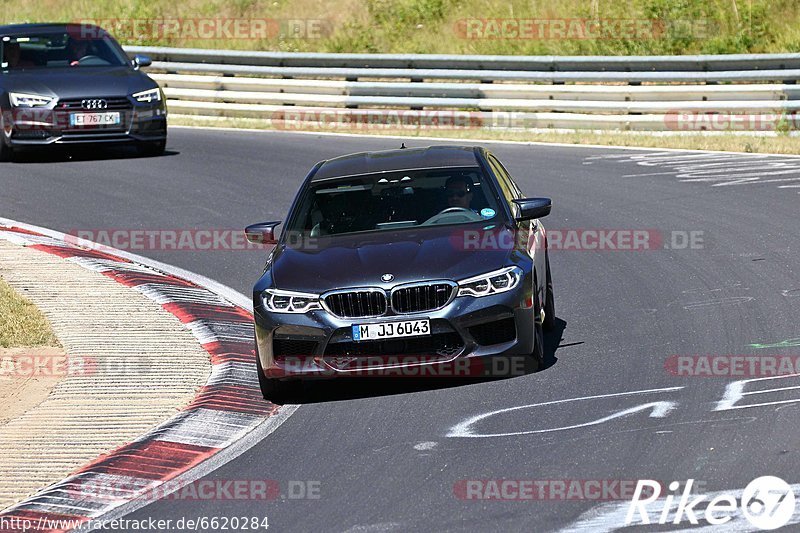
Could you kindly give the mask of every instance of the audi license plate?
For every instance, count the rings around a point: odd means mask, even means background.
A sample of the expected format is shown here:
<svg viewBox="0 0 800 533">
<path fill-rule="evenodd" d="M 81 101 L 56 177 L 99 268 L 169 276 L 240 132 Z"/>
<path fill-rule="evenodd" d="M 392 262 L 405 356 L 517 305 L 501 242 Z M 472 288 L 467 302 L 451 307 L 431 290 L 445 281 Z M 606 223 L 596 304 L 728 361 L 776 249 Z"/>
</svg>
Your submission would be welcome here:
<svg viewBox="0 0 800 533">
<path fill-rule="evenodd" d="M 354 325 L 352 327 L 352 337 L 354 341 L 371 340 L 391 338 L 430 335 L 430 324 L 428 319 L 422 319 L 420 320 L 414 320 Z"/>
<path fill-rule="evenodd" d="M 120 112 L 105 112 L 103 113 L 72 113 L 70 116 L 70 125 L 73 126 L 110 125 L 116 125 L 120 124 Z"/>
</svg>

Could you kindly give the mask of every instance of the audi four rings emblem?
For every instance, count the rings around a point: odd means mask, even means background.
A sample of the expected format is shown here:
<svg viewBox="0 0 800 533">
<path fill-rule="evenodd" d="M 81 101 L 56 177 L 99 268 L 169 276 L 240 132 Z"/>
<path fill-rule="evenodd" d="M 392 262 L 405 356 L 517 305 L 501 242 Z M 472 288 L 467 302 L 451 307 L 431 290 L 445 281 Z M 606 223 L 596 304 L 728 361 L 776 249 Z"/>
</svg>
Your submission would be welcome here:
<svg viewBox="0 0 800 533">
<path fill-rule="evenodd" d="M 102 99 L 85 99 L 81 101 L 81 106 L 85 109 L 107 109 L 108 105 L 107 101 Z"/>
</svg>

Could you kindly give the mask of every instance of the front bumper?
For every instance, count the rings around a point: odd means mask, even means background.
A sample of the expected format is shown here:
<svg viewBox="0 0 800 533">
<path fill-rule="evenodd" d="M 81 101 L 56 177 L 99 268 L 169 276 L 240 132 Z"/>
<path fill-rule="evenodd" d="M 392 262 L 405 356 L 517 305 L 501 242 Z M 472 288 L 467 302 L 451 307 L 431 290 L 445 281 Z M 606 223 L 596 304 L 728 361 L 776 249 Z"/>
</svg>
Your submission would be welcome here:
<svg viewBox="0 0 800 533">
<path fill-rule="evenodd" d="M 404 314 L 389 314 L 375 318 L 339 318 L 323 310 L 299 314 L 271 313 L 265 310 L 257 292 L 254 299 L 256 348 L 261 368 L 267 378 L 320 378 L 344 376 L 428 376 L 477 377 L 497 375 L 498 371 L 522 373 L 534 348 L 534 309 L 528 304 L 531 300 L 530 283 L 523 282 L 512 291 L 484 297 L 457 297 L 442 309 L 426 313 Z M 421 319 L 430 319 L 431 335 L 378 341 L 352 341 L 351 325 L 393 321 Z M 505 362 L 498 366 L 499 358 L 489 356 L 518 356 L 512 368 Z"/>
<path fill-rule="evenodd" d="M 72 110 L 48 109 L 15 109 L 3 112 L 2 121 L 2 130 L 3 140 L 8 146 L 19 147 L 43 146 L 57 144 L 150 142 L 165 140 L 167 136 L 167 112 L 165 106 L 138 106 L 132 104 L 106 111 L 120 113 L 120 123 L 104 126 L 73 126 L 69 116 L 77 111 Z"/>
</svg>

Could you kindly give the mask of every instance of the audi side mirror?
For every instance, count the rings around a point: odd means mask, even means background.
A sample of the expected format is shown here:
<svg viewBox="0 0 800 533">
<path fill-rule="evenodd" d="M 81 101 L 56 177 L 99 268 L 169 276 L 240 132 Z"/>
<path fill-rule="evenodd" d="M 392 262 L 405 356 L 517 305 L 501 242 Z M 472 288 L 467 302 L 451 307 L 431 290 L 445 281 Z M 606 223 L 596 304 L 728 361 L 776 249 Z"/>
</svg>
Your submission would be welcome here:
<svg viewBox="0 0 800 533">
<path fill-rule="evenodd" d="M 152 65 L 152 61 L 150 57 L 145 55 L 137 55 L 133 58 L 132 62 L 135 68 L 140 68 L 147 67 Z"/>
</svg>

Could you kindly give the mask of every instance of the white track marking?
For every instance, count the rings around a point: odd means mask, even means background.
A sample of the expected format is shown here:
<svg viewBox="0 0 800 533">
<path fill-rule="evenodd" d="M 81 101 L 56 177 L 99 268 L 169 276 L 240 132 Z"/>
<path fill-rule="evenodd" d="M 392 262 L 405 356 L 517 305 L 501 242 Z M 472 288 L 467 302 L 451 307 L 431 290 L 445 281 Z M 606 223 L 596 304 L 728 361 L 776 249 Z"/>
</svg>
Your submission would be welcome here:
<svg viewBox="0 0 800 533">
<path fill-rule="evenodd" d="M 234 307 L 230 302 L 215 293 L 210 293 L 207 289 L 203 288 L 176 286 L 168 284 L 154 283 L 149 283 L 135 286 L 131 288 L 145 295 L 159 304 L 186 302 L 191 303 L 201 303 L 226 307 Z"/>
<path fill-rule="evenodd" d="M 255 363 L 233 362 L 229 362 L 213 365 L 212 372 L 207 382 L 207 386 L 227 384 L 240 385 L 252 384 L 257 378 L 257 371 Z"/>
<path fill-rule="evenodd" d="M 189 323 L 186 325 L 199 340 L 203 344 L 216 341 L 245 342 L 251 342 L 253 330 L 253 325 L 249 323 L 219 322 L 200 320 Z"/>
<path fill-rule="evenodd" d="M 733 304 L 738 304 L 755 300 L 754 297 L 744 297 L 729 297 L 712 300 L 703 301 L 690 303 L 682 307 L 687 310 L 704 308 L 714 306 Z"/>
<path fill-rule="evenodd" d="M 673 153 L 660 151 L 642 154 L 614 154 L 596 155 L 585 158 L 594 161 L 604 160 L 619 163 L 632 163 L 654 171 L 650 172 L 622 174 L 624 178 L 663 176 L 671 176 L 684 183 L 706 183 L 713 187 L 722 187 L 748 185 L 775 184 L 780 188 L 796 188 L 800 185 L 785 185 L 785 183 L 800 181 L 800 157 L 773 154 L 703 153 L 677 155 Z"/>
<path fill-rule="evenodd" d="M 764 389 L 748 392 L 744 392 L 745 388 L 747 384 L 757 382 L 791 378 L 800 378 L 800 374 L 789 374 L 787 375 L 773 376 L 736 381 L 728 384 L 722 399 L 717 404 L 714 411 L 723 411 L 756 407 L 762 407 L 776 405 L 782 405 L 800 402 L 800 398 L 752 404 L 735 405 L 746 396 L 751 396 L 776 392 L 800 389 L 800 386 L 789 386 L 770 389 Z"/>
<path fill-rule="evenodd" d="M 84 268 L 98 272 L 121 271 L 135 272 L 162 276 L 166 275 L 151 268 L 134 263 L 128 263 L 126 262 L 75 256 L 65 260 L 78 264 Z"/>
<path fill-rule="evenodd" d="M 659 401 L 646 403 L 622 410 L 605 417 L 585 423 L 555 428 L 490 434 L 475 433 L 472 426 L 483 420 L 496 415 L 536 407 L 597 399 L 665 392 L 672 392 L 683 389 L 683 387 L 670 387 L 668 388 L 652 389 L 573 398 L 525 405 L 502 409 L 471 417 L 452 427 L 446 436 L 460 438 L 482 438 L 512 436 L 546 433 L 569 430 L 601 424 L 608 421 L 644 411 L 651 410 L 650 417 L 657 418 L 664 418 L 678 403 L 670 401 Z"/>
<path fill-rule="evenodd" d="M 161 432 L 157 433 L 156 438 L 160 441 L 164 441 L 215 448 L 224 448 L 241 438 L 256 424 L 260 417 L 241 413 L 233 413 L 201 408 L 183 413 L 180 419 Z M 207 428 L 214 428 L 208 432 Z"/>
<path fill-rule="evenodd" d="M 651 173 L 631 174 L 626 174 L 621 176 L 621 177 L 626 178 L 635 178 L 640 177 L 651 176 L 674 175 L 674 172 L 666 171 L 668 172 L 655 172 Z"/>
</svg>

